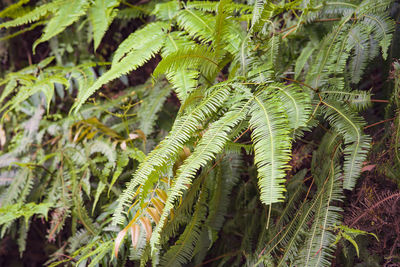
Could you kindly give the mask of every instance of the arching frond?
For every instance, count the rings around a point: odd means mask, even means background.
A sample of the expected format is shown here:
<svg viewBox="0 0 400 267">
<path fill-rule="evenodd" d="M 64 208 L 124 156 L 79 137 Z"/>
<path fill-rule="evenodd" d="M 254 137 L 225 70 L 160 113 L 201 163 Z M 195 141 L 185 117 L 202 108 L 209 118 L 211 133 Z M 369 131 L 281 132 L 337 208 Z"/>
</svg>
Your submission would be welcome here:
<svg viewBox="0 0 400 267">
<path fill-rule="evenodd" d="M 186 31 L 192 38 L 196 38 L 203 42 L 207 42 L 212 41 L 212 38 L 214 31 L 215 20 L 213 16 L 198 10 L 190 9 L 185 9 L 178 12 L 177 17 L 177 21 L 178 25 Z"/>
<path fill-rule="evenodd" d="M 106 72 L 87 89 L 79 92 L 78 96 L 78 100 L 73 107 L 76 113 L 80 108 L 91 95 L 103 85 L 141 66 L 156 54 L 161 48 L 165 39 L 165 34 L 163 30 L 163 24 L 149 24 L 140 31 L 133 33 L 116 52 L 111 69 Z M 133 46 L 134 49 L 129 45 L 133 43 L 139 42 L 140 46 Z M 149 35 L 148 29 L 154 30 L 151 34 L 151 38 L 147 38 Z"/>
<path fill-rule="evenodd" d="M 251 116 L 250 121 L 250 126 L 252 130 L 252 139 L 254 144 L 255 156 L 255 163 L 257 167 L 259 183 L 258 181 L 261 192 L 261 200 L 264 204 L 269 205 L 283 200 L 283 194 L 285 190 L 283 184 L 285 175 L 285 171 L 288 167 L 287 163 L 290 159 L 291 140 L 289 136 L 288 126 L 289 124 L 286 113 L 275 95 L 269 95 L 265 91 L 254 97 L 250 112 Z"/>
<path fill-rule="evenodd" d="M 304 266 L 330 266 L 334 250 L 333 244 L 335 240 L 335 235 L 332 231 L 335 226 L 339 223 L 341 218 L 340 213 L 343 210 L 335 204 L 342 199 L 343 194 L 341 180 L 340 182 L 341 175 L 339 167 L 335 162 L 335 158 L 330 160 L 326 161 L 324 171 L 319 174 L 321 176 L 315 178 L 322 180 L 319 184 L 319 190 L 317 194 L 313 223 L 305 243 L 296 260 L 296 264 Z M 328 159 L 333 156 L 332 155 L 322 159 Z M 321 160 L 316 159 L 319 163 L 316 164 L 321 164 Z M 335 151 L 336 147 L 333 147 L 333 151 Z M 332 149 L 327 150 L 332 152 Z M 334 154 L 338 152 L 333 152 Z"/>
<path fill-rule="evenodd" d="M 0 28 L 6 28 L 19 26 L 33 22 L 34 22 L 45 16 L 50 13 L 56 12 L 60 6 L 62 6 L 66 2 L 68 1 L 55 1 L 40 6 L 36 8 L 30 12 L 14 19 L 15 20 L 8 21 L 1 24 L 0 23 Z"/>
<path fill-rule="evenodd" d="M 61 32 L 67 27 L 74 23 L 76 21 L 83 15 L 84 15 L 89 7 L 89 2 L 86 0 L 73 0 L 71 1 L 60 1 L 54 3 L 61 3 L 57 10 L 54 14 L 54 17 L 50 19 L 45 28 L 42 36 L 34 43 L 33 47 L 33 51 L 35 51 L 36 46 L 41 43 L 47 41 Z"/>
<path fill-rule="evenodd" d="M 326 118 L 336 130 L 338 132 L 343 135 L 346 147 L 344 151 L 345 156 L 344 169 L 344 180 L 343 187 L 346 189 L 351 190 L 354 186 L 361 170 L 362 164 L 365 160 L 368 152 L 370 139 L 368 136 L 363 133 L 362 127 L 364 124 L 363 120 L 352 111 L 337 102 L 331 101 L 327 102 L 324 102 L 323 111 Z"/>
<path fill-rule="evenodd" d="M 195 70 L 199 69 L 206 77 L 210 77 L 215 75 L 219 71 L 217 58 L 215 58 L 215 54 L 207 48 L 203 46 L 196 46 L 198 47 L 186 49 L 186 48 L 170 54 L 161 61 L 157 66 L 153 73 L 156 78 L 163 73 L 167 73 L 172 70 L 184 70 L 188 69 Z"/>
<path fill-rule="evenodd" d="M 123 220 L 122 214 L 124 208 L 133 196 L 135 188 L 140 184 L 144 184 L 148 176 L 155 171 L 155 168 L 164 165 L 168 160 L 176 155 L 182 148 L 184 144 L 196 130 L 198 125 L 207 117 L 214 113 L 217 109 L 223 105 L 229 95 L 230 87 L 229 89 L 226 85 L 220 84 L 194 109 L 188 114 L 179 116 L 175 121 L 174 125 L 169 134 L 159 145 L 156 149 L 149 153 L 144 162 L 140 164 L 132 180 L 120 198 L 119 203 L 114 216 L 114 223 L 121 223 Z"/>
<path fill-rule="evenodd" d="M 228 134 L 237 123 L 245 118 L 246 114 L 246 106 L 248 105 L 248 101 L 234 107 L 217 121 L 213 123 L 205 133 L 192 154 L 186 159 L 184 163 L 177 172 L 177 176 L 174 180 L 173 185 L 169 191 L 168 198 L 159 222 L 151 239 L 151 244 L 154 250 L 159 241 L 160 237 L 160 232 L 167 217 L 170 211 L 173 207 L 177 197 L 181 196 L 187 185 L 192 183 L 191 181 L 201 167 L 203 167 L 219 153 L 221 152 L 225 144 L 228 140 Z"/>
<path fill-rule="evenodd" d="M 195 245 L 198 241 L 203 222 L 205 219 L 207 211 L 206 199 L 207 199 L 207 190 L 202 190 L 199 196 L 199 198 L 196 204 L 195 209 L 190 221 L 187 225 L 184 231 L 177 241 L 176 241 L 175 245 L 170 248 L 161 260 L 161 266 L 182 266 L 188 262 L 193 256 L 193 252 Z"/>
<path fill-rule="evenodd" d="M 268 89 L 271 93 L 275 93 L 281 100 L 285 108 L 288 118 L 290 127 L 295 130 L 301 127 L 305 127 L 309 118 L 311 111 L 310 107 L 311 101 L 310 96 L 306 93 L 299 87 L 293 84 L 288 86 L 281 84 L 269 84 Z"/>
<path fill-rule="evenodd" d="M 95 51 L 98 47 L 106 31 L 113 20 L 117 13 L 115 8 L 118 7 L 120 0 L 114 0 L 110 1 L 106 0 L 96 0 L 89 10 L 89 17 L 93 30 L 94 49 Z"/>
</svg>

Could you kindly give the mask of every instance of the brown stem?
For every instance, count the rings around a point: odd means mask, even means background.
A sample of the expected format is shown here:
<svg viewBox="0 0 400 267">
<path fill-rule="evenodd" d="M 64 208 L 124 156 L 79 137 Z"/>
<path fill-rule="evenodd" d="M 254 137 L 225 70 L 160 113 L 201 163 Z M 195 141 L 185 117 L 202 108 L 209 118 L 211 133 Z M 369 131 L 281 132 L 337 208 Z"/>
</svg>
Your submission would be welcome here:
<svg viewBox="0 0 400 267">
<path fill-rule="evenodd" d="M 392 118 L 388 119 L 374 123 L 370 125 L 364 127 L 364 129 L 365 129 L 376 126 L 377 125 L 390 121 L 394 120 L 396 118 Z"/>
</svg>

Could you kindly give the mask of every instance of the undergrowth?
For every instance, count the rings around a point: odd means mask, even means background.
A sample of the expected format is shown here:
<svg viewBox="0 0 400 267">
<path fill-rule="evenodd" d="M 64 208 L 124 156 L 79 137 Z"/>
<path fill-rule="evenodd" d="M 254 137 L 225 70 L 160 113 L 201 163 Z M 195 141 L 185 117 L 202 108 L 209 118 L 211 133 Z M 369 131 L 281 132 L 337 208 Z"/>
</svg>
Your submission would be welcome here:
<svg viewBox="0 0 400 267">
<path fill-rule="evenodd" d="M 359 257 L 358 239 L 379 238 L 379 233 L 356 224 L 369 216 L 370 211 L 398 198 L 398 191 L 376 196 L 360 210 L 352 210 L 354 220 L 350 224 L 343 212 L 349 192 L 355 189 L 361 173 L 374 170 L 398 182 L 395 170 L 399 169 L 399 64 L 394 59 L 392 39 L 396 38 L 395 23 L 398 5 L 390 0 L 350 0 L 340 1 L 304 0 L 282 1 L 141 1 L 137 4 L 116 0 L 69 0 L 37 1 L 21 0 L 4 8 L 0 13 L 3 66 L 1 84 L 0 165 L 0 233 L 3 238 L 10 237 L 18 244 L 20 256 L 24 255 L 32 226 L 47 221 L 46 243 L 53 245 L 46 259 L 46 265 L 111 266 L 137 265 L 186 266 L 214 265 L 253 266 L 329 266 L 337 260 L 338 251 L 349 251 L 350 243 Z M 381 93 L 364 84 L 377 61 L 381 66 L 383 75 L 392 74 Z M 389 153 L 387 160 L 372 165 L 370 154 Z M 377 136 L 366 129 L 385 124 L 384 132 Z M 18 42 L 28 46 L 26 59 L 13 44 Z M 398 262 L 394 245 L 388 262 Z M 143 83 L 133 82 L 136 74 L 147 80 Z M 354 252 L 347 262 L 355 263 Z M 24 36 L 37 36 L 26 41 Z"/>
</svg>

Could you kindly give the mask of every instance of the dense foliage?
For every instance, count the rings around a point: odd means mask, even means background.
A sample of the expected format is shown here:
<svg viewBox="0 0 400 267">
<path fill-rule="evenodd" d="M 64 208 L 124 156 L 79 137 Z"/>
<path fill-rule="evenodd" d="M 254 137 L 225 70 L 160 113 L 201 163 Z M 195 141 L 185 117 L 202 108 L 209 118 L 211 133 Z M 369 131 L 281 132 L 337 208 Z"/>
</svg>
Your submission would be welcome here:
<svg viewBox="0 0 400 267">
<path fill-rule="evenodd" d="M 278 266 L 329 266 L 343 254 L 347 265 L 354 266 L 359 255 L 358 239 L 380 242 L 378 232 L 364 231 L 354 223 L 345 223 L 343 209 L 362 172 L 374 171 L 397 182 L 398 176 L 391 177 L 388 169 L 395 173 L 400 163 L 398 142 L 400 133 L 398 112 L 399 102 L 400 67 L 395 58 L 396 23 L 398 5 L 391 0 L 376 0 L 210 1 L 141 1 L 137 3 L 115 0 L 65 0 L 37 1 L 21 0 L 5 7 L 0 13 L 2 72 L 0 103 L 1 120 L 0 127 L 0 221 L 2 238 L 15 240 L 22 258 L 33 226 L 44 225 L 48 232 L 40 237 L 49 243 L 46 265 L 122 266 L 127 264 L 173 266 L 191 265 Z M 353 213 L 353 221 L 362 221 L 373 208 L 395 204 L 400 194 L 394 192 L 375 196 L 364 209 Z M 375 64 L 379 64 L 381 74 L 390 79 L 379 93 L 366 83 Z M 376 260 L 381 263 L 395 263 L 400 253 L 395 239 L 389 258 Z M 374 126 L 380 119 L 386 127 L 379 135 L 368 135 L 365 130 Z M 368 164 L 370 150 L 372 155 L 389 154 L 380 164 Z"/>
</svg>

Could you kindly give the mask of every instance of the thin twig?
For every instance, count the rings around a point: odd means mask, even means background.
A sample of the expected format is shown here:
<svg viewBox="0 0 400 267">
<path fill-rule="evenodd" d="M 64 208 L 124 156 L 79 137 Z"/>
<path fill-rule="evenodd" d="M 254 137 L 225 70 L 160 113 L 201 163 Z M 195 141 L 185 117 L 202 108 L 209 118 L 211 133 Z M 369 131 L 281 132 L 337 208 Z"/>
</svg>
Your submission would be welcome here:
<svg viewBox="0 0 400 267">
<path fill-rule="evenodd" d="M 370 125 L 365 126 L 364 129 L 365 129 L 376 126 L 377 125 L 390 121 L 394 120 L 396 118 L 392 118 L 388 119 L 374 123 Z"/>
</svg>

